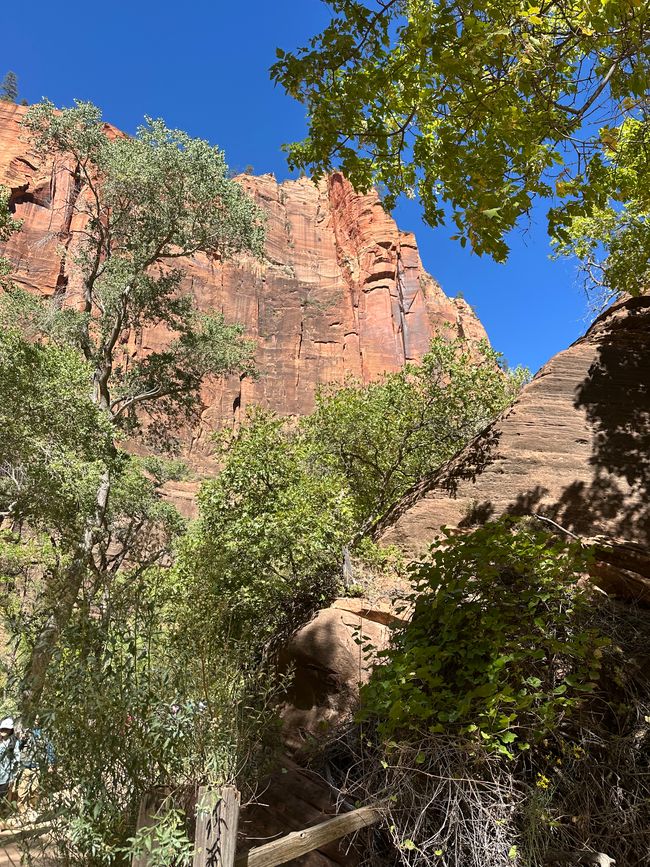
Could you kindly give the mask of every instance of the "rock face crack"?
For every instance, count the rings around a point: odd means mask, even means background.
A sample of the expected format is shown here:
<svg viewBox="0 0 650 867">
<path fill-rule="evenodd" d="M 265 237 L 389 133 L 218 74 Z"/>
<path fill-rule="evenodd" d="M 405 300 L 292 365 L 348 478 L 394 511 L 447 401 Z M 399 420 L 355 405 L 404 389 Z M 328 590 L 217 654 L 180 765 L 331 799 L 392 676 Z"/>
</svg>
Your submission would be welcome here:
<svg viewBox="0 0 650 867">
<path fill-rule="evenodd" d="M 300 380 L 300 365 L 304 333 L 304 315 L 302 305 L 301 307 L 300 330 L 299 329 L 296 353 L 296 377 L 295 386 L 298 387 Z"/>
<path fill-rule="evenodd" d="M 398 248 L 397 253 L 396 276 L 396 284 L 398 299 L 399 322 L 398 323 L 398 335 L 400 336 L 404 362 L 410 360 L 407 350 L 406 329 L 406 317 L 404 293 L 404 284 L 403 280 L 404 274 L 400 249 Z"/>
</svg>

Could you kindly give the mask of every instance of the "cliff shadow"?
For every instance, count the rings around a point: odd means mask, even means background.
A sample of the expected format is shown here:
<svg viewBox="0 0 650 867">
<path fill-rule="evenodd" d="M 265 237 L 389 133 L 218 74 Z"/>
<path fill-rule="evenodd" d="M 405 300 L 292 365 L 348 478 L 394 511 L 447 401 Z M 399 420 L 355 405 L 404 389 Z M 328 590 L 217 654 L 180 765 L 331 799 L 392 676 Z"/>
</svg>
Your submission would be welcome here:
<svg viewBox="0 0 650 867">
<path fill-rule="evenodd" d="M 567 487 L 555 505 L 545 512 L 564 526 L 578 533 L 593 532 L 599 527 L 605 532 L 634 540 L 647 545 L 650 541 L 650 297 L 642 297 L 625 301 L 625 314 L 615 310 L 608 318 L 606 313 L 599 326 L 602 330 L 596 356 L 585 379 L 576 389 L 574 406 L 584 411 L 592 432 L 592 454 L 589 462 L 594 471 L 591 482 L 577 481 Z"/>
</svg>

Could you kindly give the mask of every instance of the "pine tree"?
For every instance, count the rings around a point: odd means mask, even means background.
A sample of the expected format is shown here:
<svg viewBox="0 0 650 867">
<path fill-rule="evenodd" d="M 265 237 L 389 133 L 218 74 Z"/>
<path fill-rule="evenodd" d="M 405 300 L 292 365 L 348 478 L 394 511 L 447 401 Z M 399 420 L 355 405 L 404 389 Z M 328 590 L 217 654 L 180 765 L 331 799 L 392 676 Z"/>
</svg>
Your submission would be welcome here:
<svg viewBox="0 0 650 867">
<path fill-rule="evenodd" d="M 16 73 L 12 71 L 8 71 L 4 78 L 0 87 L 0 100 L 14 103 L 17 101 L 18 93 L 18 85 Z"/>
</svg>

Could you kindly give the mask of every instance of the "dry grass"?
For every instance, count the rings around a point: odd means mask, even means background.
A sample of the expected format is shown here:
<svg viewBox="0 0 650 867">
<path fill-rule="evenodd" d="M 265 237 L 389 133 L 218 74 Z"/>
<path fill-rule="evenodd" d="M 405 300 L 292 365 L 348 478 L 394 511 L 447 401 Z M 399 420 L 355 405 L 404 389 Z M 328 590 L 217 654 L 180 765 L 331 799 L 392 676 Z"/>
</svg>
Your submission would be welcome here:
<svg viewBox="0 0 650 867">
<path fill-rule="evenodd" d="M 578 716 L 559 725 L 553 733 L 513 760 L 488 752 L 466 737 L 423 733 L 419 740 L 409 736 L 408 743 L 378 744 L 372 730 L 352 724 L 327 750 L 324 772 L 346 800 L 360 803 L 385 801 L 389 808 L 382 832 L 370 834 L 365 842 L 365 867 L 396 865 L 450 867 L 534 867 L 552 864 L 609 864 L 613 858 L 618 867 L 645 867 L 650 864 L 650 612 L 603 599 L 592 609 L 590 625 L 612 638 L 612 647 L 605 655 L 600 690 L 589 699 Z"/>
</svg>

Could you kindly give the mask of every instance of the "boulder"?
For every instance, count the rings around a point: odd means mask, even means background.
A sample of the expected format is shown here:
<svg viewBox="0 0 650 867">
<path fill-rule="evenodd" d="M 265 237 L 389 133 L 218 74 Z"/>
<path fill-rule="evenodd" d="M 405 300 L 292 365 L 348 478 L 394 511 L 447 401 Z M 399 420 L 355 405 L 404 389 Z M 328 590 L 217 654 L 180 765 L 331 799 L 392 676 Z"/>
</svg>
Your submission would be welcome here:
<svg viewBox="0 0 650 867">
<path fill-rule="evenodd" d="M 283 712 L 284 734 L 287 745 L 295 750 L 314 740 L 327 735 L 350 716 L 357 704 L 360 685 L 367 682 L 377 652 L 386 647 L 390 632 L 388 623 L 398 621 L 397 616 L 386 606 L 377 607 L 366 600 L 354 599 L 337 599 L 330 608 L 319 611 L 310 622 L 296 633 L 285 651 L 283 663 L 294 670 L 293 680 Z"/>
</svg>

